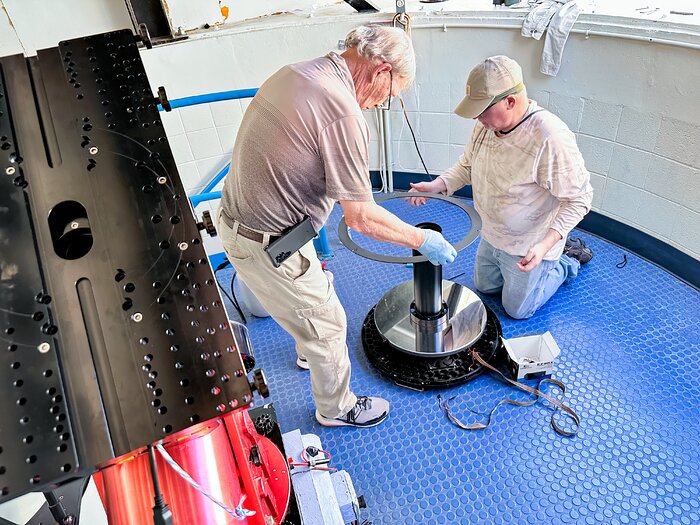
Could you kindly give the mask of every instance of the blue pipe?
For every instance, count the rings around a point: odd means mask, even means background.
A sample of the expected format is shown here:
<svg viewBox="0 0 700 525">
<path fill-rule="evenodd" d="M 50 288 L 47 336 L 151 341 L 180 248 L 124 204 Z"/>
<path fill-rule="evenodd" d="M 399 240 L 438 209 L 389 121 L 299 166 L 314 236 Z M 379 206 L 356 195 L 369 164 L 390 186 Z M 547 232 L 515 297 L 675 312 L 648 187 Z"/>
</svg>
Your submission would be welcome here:
<svg viewBox="0 0 700 525">
<path fill-rule="evenodd" d="M 331 259 L 333 255 L 329 245 L 326 229 L 324 225 L 318 233 L 318 237 L 313 240 L 314 246 L 320 261 L 325 261 Z M 194 208 L 195 207 L 202 202 L 220 199 L 222 195 L 222 191 L 215 191 L 196 194 L 188 197 L 189 198 Z"/>
<path fill-rule="evenodd" d="M 246 89 L 227 91 L 181 98 L 170 101 L 171 109 L 175 109 L 200 104 L 229 100 L 254 97 L 259 88 Z M 221 198 L 221 191 L 211 191 L 228 173 L 230 169 L 230 162 L 197 194 L 189 197 L 194 208 L 202 202 L 213 200 Z M 329 259 L 333 256 L 329 246 L 325 225 L 318 233 L 318 237 L 314 241 L 314 245 L 320 260 L 324 261 Z M 162 105 L 158 105 L 159 111 L 163 111 Z"/>
<path fill-rule="evenodd" d="M 213 200 L 220 199 L 222 195 L 222 191 L 216 191 L 214 192 L 202 193 L 194 195 L 188 196 L 194 208 L 195 207 L 202 202 Z"/>
<path fill-rule="evenodd" d="M 330 248 L 328 240 L 327 233 L 325 226 L 324 225 L 318 233 L 318 237 L 313 241 L 319 260 L 326 261 L 332 258 L 333 254 Z"/>
<path fill-rule="evenodd" d="M 226 176 L 229 171 L 230 167 L 230 161 L 206 186 L 198 193 L 204 194 L 212 191 L 215 186 Z"/>
<path fill-rule="evenodd" d="M 193 96 L 176 99 L 170 101 L 171 109 L 175 109 L 194 105 L 221 101 L 254 97 L 259 88 L 249 88 L 251 89 L 246 89 L 227 91 Z M 163 111 L 162 105 L 158 105 L 159 111 Z"/>
</svg>

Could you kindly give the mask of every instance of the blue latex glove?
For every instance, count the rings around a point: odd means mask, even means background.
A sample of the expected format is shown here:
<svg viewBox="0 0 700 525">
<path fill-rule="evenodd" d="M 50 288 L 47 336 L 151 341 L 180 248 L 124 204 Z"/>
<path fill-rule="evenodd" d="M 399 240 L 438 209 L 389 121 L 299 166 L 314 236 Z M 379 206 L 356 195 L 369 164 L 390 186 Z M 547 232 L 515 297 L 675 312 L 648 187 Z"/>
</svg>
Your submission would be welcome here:
<svg viewBox="0 0 700 525">
<path fill-rule="evenodd" d="M 451 263 L 455 260 L 457 253 L 450 243 L 448 243 L 440 233 L 436 231 L 425 229 L 425 238 L 418 250 L 421 254 L 425 255 L 431 263 L 437 266 Z"/>
</svg>

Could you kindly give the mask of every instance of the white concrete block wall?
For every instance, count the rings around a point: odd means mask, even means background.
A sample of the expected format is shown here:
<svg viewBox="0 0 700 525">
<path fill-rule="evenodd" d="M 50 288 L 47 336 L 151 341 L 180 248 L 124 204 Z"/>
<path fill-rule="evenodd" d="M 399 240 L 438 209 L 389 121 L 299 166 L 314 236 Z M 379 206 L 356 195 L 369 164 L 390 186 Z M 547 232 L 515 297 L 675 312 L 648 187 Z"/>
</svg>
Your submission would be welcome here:
<svg viewBox="0 0 700 525">
<path fill-rule="evenodd" d="M 241 99 L 199 105 L 176 109 L 170 112 L 162 112 L 161 115 L 177 167 L 184 186 L 188 195 L 199 193 L 203 188 L 230 160 L 236 133 L 240 124 L 247 102 Z M 204 246 L 210 255 L 224 251 L 219 239 L 203 235 Z M 215 219 L 219 199 L 199 204 L 195 209 L 198 217 L 207 209 Z M 220 190 L 222 186 L 221 182 L 214 190 Z"/>
<path fill-rule="evenodd" d="M 513 29 L 453 28 L 446 30 L 413 28 L 413 38 L 418 58 L 418 75 L 413 87 L 403 95 L 406 110 L 429 171 L 435 175 L 456 162 L 475 124 L 451 113 L 464 94 L 464 82 L 471 66 L 490 54 L 509 54 L 522 65 L 530 97 L 563 119 L 574 132 L 592 178 L 595 210 L 648 233 L 700 260 L 700 124 L 700 107 L 688 103 L 688 90 L 700 84 L 700 68 L 687 67 L 700 59 L 700 51 L 614 38 L 570 36 L 559 76 L 552 78 L 539 74 L 541 43 L 519 37 Z M 309 21 L 303 24 L 315 25 L 312 31 L 298 23 L 291 27 L 275 27 L 172 45 L 147 60 L 148 72 L 154 85 L 166 84 L 171 97 L 257 86 L 281 65 L 320 55 L 335 48 L 338 40 L 356 23 L 349 16 L 347 24 Z M 165 123 L 185 185 L 192 193 L 228 162 L 233 141 L 247 102 L 236 101 L 210 104 L 181 111 L 179 115 L 164 115 Z M 391 110 L 393 171 L 424 172 L 398 100 L 394 99 Z M 375 112 L 365 112 L 373 136 L 370 145 L 371 170 L 379 168 L 379 148 Z"/>
</svg>

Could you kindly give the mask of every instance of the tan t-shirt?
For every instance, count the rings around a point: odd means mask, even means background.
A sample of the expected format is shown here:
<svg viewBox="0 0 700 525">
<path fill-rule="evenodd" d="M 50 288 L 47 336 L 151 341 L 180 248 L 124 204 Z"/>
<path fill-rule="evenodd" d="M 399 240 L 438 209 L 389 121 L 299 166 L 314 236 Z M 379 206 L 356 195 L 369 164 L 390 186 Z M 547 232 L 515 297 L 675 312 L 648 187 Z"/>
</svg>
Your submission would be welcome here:
<svg viewBox="0 0 700 525">
<path fill-rule="evenodd" d="M 301 221 L 304 215 L 309 215 L 317 232 L 322 227 L 336 200 L 370 201 L 372 197 L 368 163 L 369 128 L 356 101 L 354 84 L 345 60 L 334 52 L 324 57 L 283 67 L 263 84 L 247 109 L 236 138 L 230 172 L 223 187 L 222 208 L 228 217 L 256 230 L 278 233 Z"/>
<path fill-rule="evenodd" d="M 550 227 L 560 233 L 562 238 L 544 257 L 548 260 L 556 260 L 561 256 L 567 235 L 591 208 L 593 191 L 587 170 L 573 134 L 562 120 L 545 110 L 534 114 L 509 134 L 500 137 L 477 122 L 470 140 L 458 162 L 441 175 L 450 195 L 466 184 L 472 184 L 475 207 L 483 219 L 482 235 L 491 245 L 512 255 L 524 256 L 531 246 L 542 240 Z M 539 110 L 535 102 L 531 102 L 530 113 Z"/>
</svg>

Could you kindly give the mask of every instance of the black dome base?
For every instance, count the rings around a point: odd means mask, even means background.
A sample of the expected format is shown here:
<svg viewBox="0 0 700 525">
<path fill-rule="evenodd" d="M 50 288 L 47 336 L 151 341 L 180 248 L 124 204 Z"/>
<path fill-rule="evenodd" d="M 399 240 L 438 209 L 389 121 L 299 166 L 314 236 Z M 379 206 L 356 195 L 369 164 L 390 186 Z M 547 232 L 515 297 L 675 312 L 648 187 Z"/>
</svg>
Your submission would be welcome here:
<svg viewBox="0 0 700 525">
<path fill-rule="evenodd" d="M 485 360 L 491 362 L 502 347 L 500 322 L 491 309 L 486 306 L 487 320 L 483 335 L 470 347 L 461 352 L 447 356 L 435 357 L 414 356 L 393 347 L 381 334 L 377 328 L 374 317 L 374 306 L 368 313 L 363 323 L 362 334 L 363 348 L 371 364 L 382 374 L 398 385 L 420 390 L 451 387 L 471 380 L 483 372 L 483 366 L 474 362 L 471 356 L 472 349 L 476 349 Z"/>
</svg>

